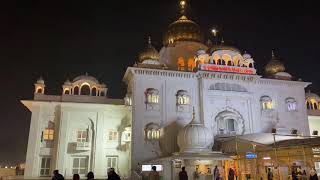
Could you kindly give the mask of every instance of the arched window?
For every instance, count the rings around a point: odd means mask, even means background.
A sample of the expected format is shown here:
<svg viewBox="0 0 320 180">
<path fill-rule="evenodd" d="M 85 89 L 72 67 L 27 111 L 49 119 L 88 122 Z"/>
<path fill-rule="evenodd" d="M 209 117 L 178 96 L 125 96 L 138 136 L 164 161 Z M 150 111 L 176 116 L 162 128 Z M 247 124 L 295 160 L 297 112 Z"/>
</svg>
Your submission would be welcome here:
<svg viewBox="0 0 320 180">
<path fill-rule="evenodd" d="M 90 95 L 90 89 L 89 85 L 85 84 L 81 86 L 81 93 L 79 94 L 84 95 Z"/>
<path fill-rule="evenodd" d="M 37 93 L 42 93 L 42 88 L 38 88 L 37 91 Z"/>
<path fill-rule="evenodd" d="M 307 109 L 310 110 L 311 110 L 311 105 L 309 101 L 307 101 Z"/>
<path fill-rule="evenodd" d="M 291 97 L 287 97 L 285 101 L 286 101 L 287 109 L 289 111 L 296 111 L 297 109 L 297 103 L 295 99 Z"/>
<path fill-rule="evenodd" d="M 150 141 L 159 140 L 160 138 L 160 126 L 158 124 L 154 123 L 150 123 L 146 125 L 145 132 L 145 139 Z"/>
<path fill-rule="evenodd" d="M 218 59 L 217 61 L 217 65 L 222 65 L 221 59 Z"/>
<path fill-rule="evenodd" d="M 177 105 L 190 105 L 190 97 L 187 91 L 183 90 L 179 90 L 176 95 L 177 99 L 176 100 Z"/>
<path fill-rule="evenodd" d="M 152 88 L 148 88 L 146 91 L 146 103 L 149 104 L 158 104 L 159 102 L 159 91 L 156 89 Z"/>
<path fill-rule="evenodd" d="M 178 64 L 177 62 L 178 66 L 178 70 L 180 71 L 184 71 L 185 69 L 185 65 L 184 58 L 180 57 L 179 59 L 178 57 Z"/>
<path fill-rule="evenodd" d="M 260 99 L 262 109 L 264 110 L 268 110 L 273 109 L 273 105 L 272 100 L 269 96 L 262 96 Z"/>
<path fill-rule="evenodd" d="M 232 66 L 232 62 L 230 61 L 228 61 L 227 64 L 228 66 Z"/>
<path fill-rule="evenodd" d="M 221 62 L 221 65 L 226 65 L 225 61 L 223 59 Z"/>
<path fill-rule="evenodd" d="M 91 91 L 91 95 L 93 96 L 97 96 L 97 90 L 94 86 Z"/>
<path fill-rule="evenodd" d="M 227 129 L 229 133 L 231 132 L 235 132 L 236 130 L 236 123 L 234 119 L 227 119 L 226 123 Z"/>
<path fill-rule="evenodd" d="M 68 89 L 66 89 L 64 94 L 70 95 L 68 94 L 70 94 L 70 90 Z"/>
<path fill-rule="evenodd" d="M 249 68 L 253 68 L 253 64 L 251 63 L 249 63 Z"/>
<path fill-rule="evenodd" d="M 196 65 L 194 59 L 192 58 L 191 57 L 188 61 L 188 71 L 191 71 L 191 73 L 194 69 Z"/>
<path fill-rule="evenodd" d="M 313 109 L 316 110 L 318 109 L 318 106 L 316 102 L 314 102 L 313 105 Z"/>
<path fill-rule="evenodd" d="M 73 93 L 74 92 L 73 94 L 75 95 L 79 95 L 79 87 L 78 86 L 74 87 Z"/>
</svg>

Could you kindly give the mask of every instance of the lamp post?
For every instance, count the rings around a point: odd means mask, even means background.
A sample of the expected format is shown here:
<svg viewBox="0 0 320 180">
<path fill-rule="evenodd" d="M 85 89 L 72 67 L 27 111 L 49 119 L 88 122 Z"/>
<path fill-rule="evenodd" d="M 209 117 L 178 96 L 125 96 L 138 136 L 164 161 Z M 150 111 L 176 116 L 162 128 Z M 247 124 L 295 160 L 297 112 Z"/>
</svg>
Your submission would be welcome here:
<svg viewBox="0 0 320 180">
<path fill-rule="evenodd" d="M 211 32 L 213 36 L 213 41 L 214 45 L 217 45 L 218 44 L 217 37 L 217 36 L 218 31 L 215 27 L 211 29 Z"/>
<path fill-rule="evenodd" d="M 278 159 L 277 155 L 276 140 L 276 129 L 272 129 L 272 132 L 274 144 L 274 148 L 275 158 L 275 162 L 276 166 L 275 167 L 277 170 L 278 175 L 279 179 L 281 179 L 279 167 Z"/>
</svg>

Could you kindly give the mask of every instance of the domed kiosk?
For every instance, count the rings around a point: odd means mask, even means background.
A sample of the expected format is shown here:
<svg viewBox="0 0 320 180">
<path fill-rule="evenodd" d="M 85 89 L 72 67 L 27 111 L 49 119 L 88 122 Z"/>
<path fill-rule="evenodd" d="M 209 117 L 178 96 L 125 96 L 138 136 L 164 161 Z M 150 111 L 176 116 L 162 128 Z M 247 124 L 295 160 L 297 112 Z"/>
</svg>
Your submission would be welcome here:
<svg viewBox="0 0 320 180">
<path fill-rule="evenodd" d="M 231 158 L 221 152 L 217 151 L 212 151 L 212 147 L 214 143 L 213 138 L 213 134 L 210 128 L 207 127 L 196 118 L 194 107 L 193 109 L 192 118 L 189 124 L 179 130 L 177 137 L 177 143 L 180 149 L 179 152 L 174 153 L 170 156 L 160 158 L 144 163 L 145 164 L 163 164 L 168 172 L 169 169 L 174 177 L 171 178 L 175 180 L 181 170 L 181 167 L 185 167 L 188 175 L 191 176 L 197 171 L 200 179 L 213 179 L 213 174 L 208 171 L 208 169 L 212 169 L 216 166 L 222 167 L 225 160 L 231 160 Z"/>
</svg>

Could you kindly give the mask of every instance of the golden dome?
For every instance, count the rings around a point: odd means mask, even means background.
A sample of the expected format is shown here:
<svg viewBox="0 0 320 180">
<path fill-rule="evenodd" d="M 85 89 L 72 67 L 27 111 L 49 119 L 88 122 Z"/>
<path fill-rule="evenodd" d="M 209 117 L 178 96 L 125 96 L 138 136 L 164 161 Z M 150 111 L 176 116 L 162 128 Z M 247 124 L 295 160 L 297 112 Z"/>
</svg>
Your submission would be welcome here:
<svg viewBox="0 0 320 180">
<path fill-rule="evenodd" d="M 272 58 L 267 65 L 266 64 L 264 71 L 265 69 L 265 74 L 268 76 L 272 76 L 279 72 L 283 72 L 285 71 L 285 67 L 283 63 L 278 59 L 275 56 L 273 50 L 272 53 Z"/>
<path fill-rule="evenodd" d="M 164 37 L 163 43 L 165 46 L 169 44 L 172 44 L 178 41 L 187 41 L 202 42 L 203 37 L 202 36 L 200 29 L 200 27 L 194 22 L 190 20 L 185 16 L 183 15 L 176 21 L 169 25 L 168 29 Z"/>
<path fill-rule="evenodd" d="M 144 51 L 142 51 L 139 55 L 139 61 L 142 62 L 145 60 L 159 60 L 160 58 L 159 52 L 153 47 L 151 42 L 151 38 L 149 36 L 148 44 Z"/>
</svg>

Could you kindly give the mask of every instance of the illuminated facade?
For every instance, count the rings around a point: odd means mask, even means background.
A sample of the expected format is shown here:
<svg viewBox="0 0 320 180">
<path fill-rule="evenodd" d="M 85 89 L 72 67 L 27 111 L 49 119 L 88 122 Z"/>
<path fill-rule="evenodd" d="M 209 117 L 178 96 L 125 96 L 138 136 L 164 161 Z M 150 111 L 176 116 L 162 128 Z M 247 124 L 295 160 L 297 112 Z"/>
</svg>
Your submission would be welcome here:
<svg viewBox="0 0 320 180">
<path fill-rule="evenodd" d="M 169 25 L 167 32 L 164 34 L 163 45 L 159 52 L 153 45 L 150 36 L 146 47 L 139 55 L 139 62 L 132 67 L 128 67 L 123 79 L 127 86 L 127 93 L 123 101 L 106 98 L 107 87 L 88 75 L 76 77 L 72 82 L 66 81 L 63 86 L 63 94 L 59 96 L 44 95 L 45 83 L 40 78 L 35 85 L 35 99 L 31 101 L 22 101 L 32 112 L 32 116 L 27 157 L 26 178 L 38 177 L 43 174 L 47 175 L 52 169 L 58 169 L 69 178 L 75 172 L 82 174 L 89 170 L 94 171 L 97 177 L 105 177 L 107 168 L 116 166 L 119 173 L 124 177 L 129 176 L 133 179 L 139 179 L 151 169 L 150 165 L 157 165 L 161 174 L 166 180 L 176 179 L 181 167 L 185 166 L 190 178 L 197 168 L 202 179 L 213 178 L 208 169 L 213 170 L 214 166 L 224 167 L 224 178 L 228 168 L 235 168 L 239 174 L 251 174 L 257 179 L 257 174 L 252 169 L 257 165 L 263 173 L 265 167 L 271 166 L 266 160 L 272 161 L 274 167 L 278 155 L 268 155 L 272 151 L 273 135 L 277 134 L 278 141 L 293 140 L 279 135 L 311 135 L 309 126 L 306 106 L 310 109 L 319 109 L 318 101 L 310 99 L 305 104 L 305 88 L 311 83 L 294 80 L 290 74 L 286 72 L 284 65 L 272 52 L 270 61 L 265 68 L 263 77 L 257 74 L 254 58 L 248 53 L 222 42 L 218 44 L 216 36 L 214 42 L 205 43 L 199 26 L 185 15 L 186 2 L 182 0 L 180 3 L 182 15 L 178 20 Z M 245 152 L 262 150 L 267 147 L 266 151 L 259 154 L 252 154 L 247 157 L 261 158 L 254 163 L 247 161 Z M 234 137 L 249 143 L 238 145 L 243 154 L 235 153 Z M 281 172 L 287 172 L 292 168 L 280 162 Z M 243 165 L 235 164 L 236 160 Z M 287 154 L 286 150 L 279 153 Z"/>
<path fill-rule="evenodd" d="M 22 103 L 32 112 L 30 130 L 26 160 L 25 179 L 50 178 L 53 170 L 57 169 L 67 178 L 71 178 L 74 173 L 77 173 L 84 177 L 90 171 L 94 171 L 97 178 L 107 178 L 107 168 L 113 167 L 123 177 L 128 177 L 130 174 L 130 152 L 131 130 L 131 120 L 130 107 L 124 105 L 123 99 L 110 99 L 106 97 L 107 93 L 107 88 L 105 84 L 101 84 L 98 80 L 93 77 L 86 75 L 76 77 L 72 82 L 68 80 L 62 85 L 62 95 L 46 95 L 44 90 L 45 84 L 44 79 L 39 79 L 35 85 L 34 100 L 23 100 Z"/>
<path fill-rule="evenodd" d="M 196 168 L 205 176 L 212 176 L 207 169 L 213 169 L 215 165 L 229 167 L 236 167 L 230 163 L 234 161 L 233 152 L 226 154 L 221 153 L 222 150 L 226 152 L 234 146 L 223 146 L 225 150 L 218 147 L 222 139 L 228 139 L 235 136 L 247 138 L 245 135 L 263 137 L 264 132 L 270 134 L 273 130 L 283 135 L 295 132 L 300 135 L 310 135 L 305 104 L 305 87 L 311 83 L 294 80 L 290 74 L 286 72 L 283 64 L 272 52 L 270 60 L 264 70 L 264 77 L 257 74 L 254 58 L 248 53 L 240 50 L 223 42 L 203 43 L 203 38 L 198 25 L 183 14 L 178 20 L 169 25 L 168 29 L 164 36 L 163 45 L 158 54 L 151 41 L 147 44 L 148 50 L 140 52 L 140 61 L 132 67 L 128 67 L 123 79 L 128 84 L 127 95 L 132 105 L 132 167 L 136 176 L 146 173 L 139 174 L 136 168 L 143 165 L 162 165 L 161 174 L 166 179 L 176 179 L 181 166 L 185 166 L 188 173 L 191 177 Z M 236 168 L 244 174 L 250 174 L 245 168 L 254 165 L 250 164 Z M 261 138 L 260 143 L 269 143 L 265 140 Z M 262 171 L 265 164 L 260 160 Z M 194 106 L 194 116 L 192 110 Z"/>
</svg>

